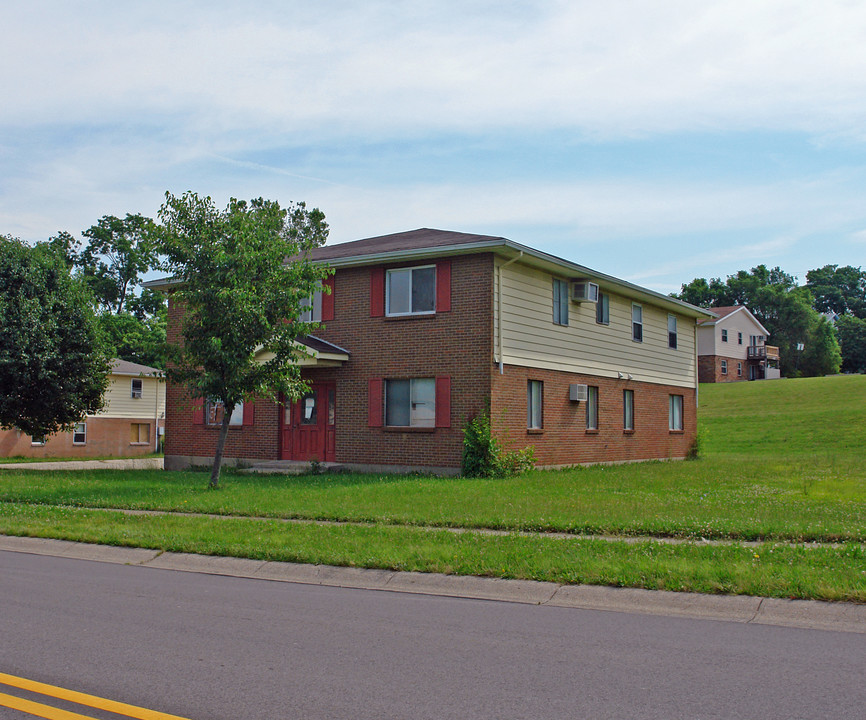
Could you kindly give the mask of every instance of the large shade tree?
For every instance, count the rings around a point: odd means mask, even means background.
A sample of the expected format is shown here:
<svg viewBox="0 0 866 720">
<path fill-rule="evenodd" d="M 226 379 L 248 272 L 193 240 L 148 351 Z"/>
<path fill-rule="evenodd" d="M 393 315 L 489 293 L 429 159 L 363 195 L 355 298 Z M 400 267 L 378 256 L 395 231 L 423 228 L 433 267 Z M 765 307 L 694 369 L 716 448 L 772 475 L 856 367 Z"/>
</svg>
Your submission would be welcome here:
<svg viewBox="0 0 866 720">
<path fill-rule="evenodd" d="M 232 199 L 224 210 L 217 208 L 211 198 L 188 192 L 178 198 L 167 192 L 156 229 L 157 249 L 165 259 L 163 268 L 174 276 L 173 299 L 183 310 L 181 341 L 169 349 L 169 378 L 185 385 L 191 398 L 211 401 L 222 405 L 222 417 L 209 485 L 217 487 L 231 415 L 237 405 L 257 397 L 275 398 L 281 393 L 296 400 L 307 388 L 296 362 L 304 353 L 294 338 L 308 333 L 314 325 L 299 320 L 303 303 L 318 290 L 331 270 L 310 260 L 310 251 L 326 242 L 328 229 L 323 213 L 299 203 L 283 209 L 276 201 L 257 199 L 248 202 Z"/>
<path fill-rule="evenodd" d="M 15 427 L 34 437 L 41 437 L 61 430 L 70 429 L 86 415 L 97 412 L 103 405 L 103 394 L 108 378 L 109 361 L 98 325 L 91 294 L 81 280 L 72 276 L 62 248 L 55 243 L 41 243 L 32 248 L 11 236 L 0 237 L 0 389 L 0 427 Z"/>
</svg>

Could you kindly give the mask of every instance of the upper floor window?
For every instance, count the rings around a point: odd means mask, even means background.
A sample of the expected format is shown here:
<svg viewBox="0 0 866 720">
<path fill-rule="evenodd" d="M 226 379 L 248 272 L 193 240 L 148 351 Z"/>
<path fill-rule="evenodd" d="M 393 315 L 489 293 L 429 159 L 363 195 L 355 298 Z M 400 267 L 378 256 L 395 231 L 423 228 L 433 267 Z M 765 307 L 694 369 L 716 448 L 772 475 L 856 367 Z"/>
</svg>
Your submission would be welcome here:
<svg viewBox="0 0 866 720">
<path fill-rule="evenodd" d="M 553 278 L 553 323 L 561 325 L 568 325 L 568 306 L 569 302 L 568 291 L 568 283 L 562 279 Z"/>
<path fill-rule="evenodd" d="M 312 298 L 303 298 L 300 303 L 301 311 L 298 319 L 304 322 L 322 322 L 322 291 L 317 291 Z"/>
<path fill-rule="evenodd" d="M 386 314 L 390 316 L 415 314 L 436 313 L 436 265 L 418 267 L 388 270 L 386 276 Z"/>
<path fill-rule="evenodd" d="M 743 344 L 743 334 L 742 332 L 738 332 L 738 344 L 741 345 Z"/>
<path fill-rule="evenodd" d="M 609 294 L 599 291 L 598 296 L 598 300 L 596 304 L 596 323 L 609 325 Z"/>
<path fill-rule="evenodd" d="M 638 304 L 632 304 L 632 318 L 633 340 L 637 342 L 642 342 L 642 330 L 643 326 L 642 317 L 642 306 Z"/>
<path fill-rule="evenodd" d="M 436 387 L 434 378 L 417 378 L 413 379 L 389 379 L 385 381 L 385 422 L 386 426 L 407 427 L 435 427 L 436 415 Z"/>
<path fill-rule="evenodd" d="M 677 318 L 673 315 L 668 315 L 668 340 L 669 348 L 673 349 L 677 349 Z"/>
<path fill-rule="evenodd" d="M 138 378 L 132 378 L 131 383 L 131 398 L 140 399 L 143 397 L 143 383 L 142 379 Z"/>
<path fill-rule="evenodd" d="M 728 333 L 727 329 L 722 329 L 721 332 L 721 341 L 724 342 L 728 342 Z"/>
</svg>

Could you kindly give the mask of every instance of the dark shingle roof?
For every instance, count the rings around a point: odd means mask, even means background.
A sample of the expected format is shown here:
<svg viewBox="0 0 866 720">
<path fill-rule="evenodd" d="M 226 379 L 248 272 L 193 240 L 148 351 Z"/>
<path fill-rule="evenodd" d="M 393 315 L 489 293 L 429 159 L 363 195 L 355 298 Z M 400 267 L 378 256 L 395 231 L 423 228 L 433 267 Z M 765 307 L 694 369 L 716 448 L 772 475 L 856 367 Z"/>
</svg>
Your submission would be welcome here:
<svg viewBox="0 0 866 720">
<path fill-rule="evenodd" d="M 334 260 L 342 258 L 415 250 L 438 247 L 461 245 L 500 240 L 506 239 L 498 237 L 424 228 L 414 230 L 320 247 L 312 251 L 311 256 L 314 260 Z"/>
</svg>

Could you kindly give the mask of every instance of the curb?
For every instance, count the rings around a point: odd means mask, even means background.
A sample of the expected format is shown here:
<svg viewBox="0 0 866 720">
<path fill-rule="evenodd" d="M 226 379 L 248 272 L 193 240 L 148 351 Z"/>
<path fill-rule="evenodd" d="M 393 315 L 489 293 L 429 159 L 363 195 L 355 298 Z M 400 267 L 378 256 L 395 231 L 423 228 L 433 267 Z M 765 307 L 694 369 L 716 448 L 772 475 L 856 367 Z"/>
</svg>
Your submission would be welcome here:
<svg viewBox="0 0 866 720">
<path fill-rule="evenodd" d="M 805 600 L 790 600 L 749 596 L 731 596 L 584 585 L 562 585 L 546 582 L 314 565 L 156 551 L 151 549 L 108 546 L 49 539 L 0 535 L 0 551 L 26 553 L 170 570 L 293 583 L 509 602 L 566 608 L 585 609 L 824 630 L 866 634 L 866 605 Z"/>
</svg>

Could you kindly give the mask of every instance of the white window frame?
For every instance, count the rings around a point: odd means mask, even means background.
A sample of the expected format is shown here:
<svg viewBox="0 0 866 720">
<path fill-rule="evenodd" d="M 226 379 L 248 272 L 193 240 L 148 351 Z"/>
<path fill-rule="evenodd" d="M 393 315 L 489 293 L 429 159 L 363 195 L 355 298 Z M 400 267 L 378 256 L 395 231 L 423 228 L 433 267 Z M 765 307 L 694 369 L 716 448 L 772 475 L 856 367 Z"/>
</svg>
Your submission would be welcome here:
<svg viewBox="0 0 866 720">
<path fill-rule="evenodd" d="M 738 332 L 738 345 L 743 345 L 743 334 L 742 332 Z"/>
<path fill-rule="evenodd" d="M 669 431 L 683 432 L 684 424 L 683 416 L 684 412 L 684 404 L 682 395 L 669 395 Z"/>
<path fill-rule="evenodd" d="M 721 330 L 721 341 L 727 343 L 728 341 L 728 330 L 723 328 Z"/>
<path fill-rule="evenodd" d="M 634 391 L 630 389 L 625 389 L 623 392 L 623 430 L 629 432 L 634 432 Z"/>
<path fill-rule="evenodd" d="M 569 282 L 558 278 L 553 278 L 553 323 L 562 326 L 568 326 L 569 322 L 569 317 L 568 313 L 569 307 Z"/>
<path fill-rule="evenodd" d="M 667 322 L 668 328 L 668 347 L 671 349 L 677 349 L 678 343 L 677 318 L 675 315 L 669 313 Z"/>
<path fill-rule="evenodd" d="M 598 397 L 598 392 L 599 388 L 595 386 L 588 386 L 587 390 L 586 413 L 586 430 L 595 431 L 599 429 L 599 417 L 598 412 L 599 408 Z"/>
<path fill-rule="evenodd" d="M 40 436 L 31 436 L 31 446 L 44 446 L 46 443 L 46 435 Z"/>
<path fill-rule="evenodd" d="M 724 360 L 721 360 L 721 374 L 726 375 L 728 374 L 727 360 L 722 359 Z"/>
<path fill-rule="evenodd" d="M 598 299 L 596 306 L 596 324 L 608 325 L 610 324 L 609 313 L 609 294 L 599 290 Z"/>
<path fill-rule="evenodd" d="M 632 340 L 635 342 L 643 342 L 643 326 L 642 305 L 637 303 L 632 303 Z"/>
<path fill-rule="evenodd" d="M 432 315 L 436 313 L 437 284 L 438 279 L 435 264 L 429 264 L 410 267 L 388 269 L 385 276 L 385 315 L 391 317 L 421 315 Z M 422 310 L 416 311 L 411 309 L 413 274 L 416 270 L 428 269 L 433 268 L 434 274 L 433 297 L 433 308 L 430 310 Z M 391 306 L 391 284 L 390 279 L 394 274 L 409 272 L 409 300 L 410 310 L 407 312 L 392 312 L 390 308 Z"/>
<path fill-rule="evenodd" d="M 143 399 L 143 378 L 131 378 L 131 384 L 130 397 L 133 399 Z"/>
<path fill-rule="evenodd" d="M 543 429 L 543 382 L 538 380 L 527 380 L 527 429 L 532 430 L 538 430 Z"/>
<path fill-rule="evenodd" d="M 87 426 L 86 422 L 78 422 L 74 428 L 72 434 L 72 441 L 73 445 L 86 445 Z M 77 440 L 76 437 L 78 436 L 82 436 L 82 439 Z"/>
<path fill-rule="evenodd" d="M 737 365 L 737 373 L 738 377 L 742 377 L 742 362 L 738 362 Z"/>
<path fill-rule="evenodd" d="M 385 380 L 384 407 L 385 427 L 418 427 L 435 428 L 436 412 L 436 382 L 434 377 L 426 377 L 424 378 L 394 378 Z M 396 382 L 409 382 L 408 409 L 409 425 L 392 425 L 387 422 L 389 415 L 388 409 L 389 403 L 389 386 Z M 422 383 L 427 384 L 432 391 L 429 396 L 433 399 L 429 402 L 419 399 L 419 387 Z"/>
<path fill-rule="evenodd" d="M 322 322 L 322 291 L 316 291 L 312 298 L 302 298 L 300 302 L 300 307 L 305 309 L 301 310 L 299 316 L 299 320 L 303 322 Z"/>
</svg>

